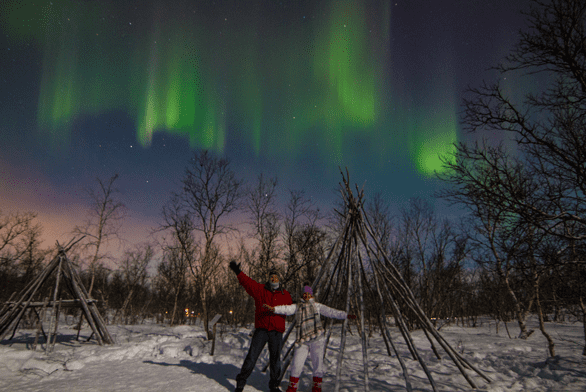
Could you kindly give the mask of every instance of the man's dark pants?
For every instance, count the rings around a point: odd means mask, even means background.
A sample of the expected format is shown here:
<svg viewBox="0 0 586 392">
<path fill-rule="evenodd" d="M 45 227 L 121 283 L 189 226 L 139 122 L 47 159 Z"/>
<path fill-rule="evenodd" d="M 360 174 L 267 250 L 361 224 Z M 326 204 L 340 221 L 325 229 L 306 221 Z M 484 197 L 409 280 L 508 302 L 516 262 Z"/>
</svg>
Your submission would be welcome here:
<svg viewBox="0 0 586 392">
<path fill-rule="evenodd" d="M 241 371 L 236 377 L 237 387 L 242 388 L 244 387 L 248 378 L 251 374 L 255 366 L 256 362 L 266 343 L 268 342 L 270 359 L 270 375 L 269 388 L 277 388 L 279 385 L 279 378 L 281 370 L 280 355 L 282 337 L 282 333 L 274 330 L 269 331 L 265 328 L 256 329 L 252 337 L 250 348 L 242 366 Z"/>
</svg>

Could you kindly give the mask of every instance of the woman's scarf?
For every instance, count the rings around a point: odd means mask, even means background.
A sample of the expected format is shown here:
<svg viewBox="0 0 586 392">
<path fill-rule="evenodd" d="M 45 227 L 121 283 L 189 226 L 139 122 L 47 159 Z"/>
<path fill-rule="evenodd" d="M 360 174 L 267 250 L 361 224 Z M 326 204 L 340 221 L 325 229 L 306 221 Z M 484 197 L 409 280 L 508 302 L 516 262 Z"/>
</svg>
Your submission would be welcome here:
<svg viewBox="0 0 586 392">
<path fill-rule="evenodd" d="M 319 313 L 318 313 L 313 301 L 309 301 L 300 303 L 298 306 L 296 317 L 297 338 L 294 345 L 298 346 L 303 343 L 314 339 L 323 334 L 324 332 Z"/>
</svg>

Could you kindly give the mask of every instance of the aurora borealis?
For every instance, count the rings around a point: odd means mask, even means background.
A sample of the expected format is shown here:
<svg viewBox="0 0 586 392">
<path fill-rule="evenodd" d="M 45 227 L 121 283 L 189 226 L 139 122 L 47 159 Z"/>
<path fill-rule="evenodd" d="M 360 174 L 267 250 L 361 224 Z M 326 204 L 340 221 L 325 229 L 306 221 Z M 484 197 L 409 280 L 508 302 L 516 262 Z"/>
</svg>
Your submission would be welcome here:
<svg viewBox="0 0 586 392">
<path fill-rule="evenodd" d="M 128 192 L 133 195 L 149 193 L 158 176 L 169 177 L 167 169 L 182 174 L 182 166 L 172 168 L 193 149 L 208 149 L 228 157 L 243 170 L 262 170 L 279 177 L 284 186 L 320 192 L 337 186 L 338 166 L 350 168 L 357 182 L 369 181 L 377 189 L 399 200 L 427 192 L 435 186 L 433 172 L 442 168 L 439 156 L 450 152 L 451 144 L 465 138 L 457 122 L 464 87 L 490 77 L 486 70 L 502 58 L 513 44 L 522 19 L 518 12 L 527 2 L 438 1 L 332 0 L 119 1 L 109 0 L 4 0 L 0 6 L 0 65 L 2 72 L 0 95 L 0 148 L 4 153 L 0 160 L 4 181 L 21 177 L 23 164 L 55 187 L 87 184 L 98 175 L 107 176 L 113 171 L 143 176 Z M 147 197 L 161 200 L 169 191 L 164 183 Z M 3 197 L 3 208 L 12 205 Z"/>
<path fill-rule="evenodd" d="M 73 118 L 113 109 L 123 110 L 134 120 L 137 140 L 142 147 L 149 148 L 154 132 L 166 132 L 185 136 L 191 147 L 210 149 L 223 153 L 227 140 L 226 121 L 233 123 L 245 148 L 277 156 L 298 154 L 308 133 L 322 142 L 329 162 L 342 163 L 342 147 L 348 134 L 371 131 L 378 126 L 388 93 L 384 71 L 389 66 L 388 49 L 390 8 L 387 2 L 373 2 L 369 8 L 358 0 L 341 0 L 306 4 L 295 12 L 279 14 L 274 7 L 263 7 L 253 2 L 227 2 L 216 13 L 191 1 L 173 4 L 152 3 L 139 12 L 141 21 L 114 24 L 109 16 L 100 26 L 94 15 L 114 15 L 117 7 L 112 3 L 55 2 L 43 8 L 37 22 L 46 27 L 35 33 L 44 53 L 36 124 L 52 146 L 68 144 Z M 385 143 L 381 137 L 376 144 Z"/>
</svg>

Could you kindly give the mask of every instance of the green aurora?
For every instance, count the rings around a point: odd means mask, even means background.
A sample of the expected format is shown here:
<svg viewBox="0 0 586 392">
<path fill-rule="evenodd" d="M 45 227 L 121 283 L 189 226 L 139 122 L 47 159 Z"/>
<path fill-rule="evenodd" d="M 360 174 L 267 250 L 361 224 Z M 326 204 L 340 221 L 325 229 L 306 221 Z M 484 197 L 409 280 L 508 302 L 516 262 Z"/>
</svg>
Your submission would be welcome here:
<svg viewBox="0 0 586 392">
<path fill-rule="evenodd" d="M 228 2 L 215 11 L 208 11 L 198 3 L 178 2 L 168 7 L 146 2 L 137 18 L 115 2 L 84 2 L 69 0 L 47 1 L 8 1 L 0 20 L 2 28 L 16 44 L 35 42 L 42 54 L 37 113 L 37 122 L 41 140 L 57 152 L 67 148 L 76 118 L 116 110 L 125 112 L 135 122 L 137 142 L 144 148 L 149 147 L 156 132 L 165 132 L 184 137 L 191 147 L 210 149 L 223 154 L 229 143 L 235 143 L 259 156 L 299 159 L 306 148 L 317 149 L 324 163 L 340 165 L 351 158 L 357 140 L 368 141 L 372 159 L 382 165 L 391 156 L 406 157 L 422 175 L 429 176 L 442 167 L 438 154 L 447 154 L 458 137 L 454 92 L 442 86 L 443 108 L 417 107 L 407 102 L 416 92 L 401 94 L 390 78 L 394 55 L 390 47 L 392 12 L 387 1 L 334 0 L 306 3 L 293 12 L 276 13 L 272 2 Z"/>
</svg>

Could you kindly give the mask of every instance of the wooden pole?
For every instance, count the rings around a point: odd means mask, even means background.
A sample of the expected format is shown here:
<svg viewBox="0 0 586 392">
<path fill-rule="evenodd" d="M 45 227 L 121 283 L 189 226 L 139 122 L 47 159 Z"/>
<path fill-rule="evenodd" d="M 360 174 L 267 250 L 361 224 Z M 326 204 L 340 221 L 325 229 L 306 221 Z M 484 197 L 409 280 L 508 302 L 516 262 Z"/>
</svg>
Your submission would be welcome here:
<svg viewBox="0 0 586 392">
<path fill-rule="evenodd" d="M 389 296 L 389 302 L 397 317 L 398 315 L 398 324 L 406 344 L 410 349 L 412 354 L 422 367 L 434 391 L 437 391 L 437 387 L 433 378 L 425 362 L 421 357 L 413 341 L 410 333 L 408 329 L 404 323 L 399 310 L 398 306 L 392 297 L 393 296 Z M 383 278 L 382 283 L 384 284 L 386 283 Z"/>
<path fill-rule="evenodd" d="M 279 383 L 281 382 L 286 372 L 286 371 L 290 365 L 290 364 L 292 361 L 293 356 L 292 355 L 288 355 L 286 359 L 283 359 L 284 362 L 283 363 L 281 373 L 279 377 Z"/>
<path fill-rule="evenodd" d="M 333 323 L 329 322 L 328 323 L 327 330 L 325 339 L 324 348 L 323 360 L 325 360 L 328 344 L 330 339 L 333 325 Z"/>
<path fill-rule="evenodd" d="M 284 363 L 282 367 L 280 376 L 279 377 L 279 381 L 281 381 L 284 376 L 291 361 L 292 355 L 294 349 L 295 343 L 294 343 L 289 346 L 289 347 L 284 356 L 282 359 L 283 363 Z M 266 366 L 264 370 L 263 372 L 266 371 Z"/>
<path fill-rule="evenodd" d="M 481 371 L 459 356 L 447 342 L 435 329 L 419 305 L 415 300 L 413 294 L 400 275 L 393 264 L 391 263 L 383 252 L 382 255 L 385 260 L 385 264 L 380 265 L 389 272 L 385 275 L 387 278 L 394 277 L 405 289 L 406 297 L 412 309 L 418 317 L 423 326 L 427 327 L 429 332 L 430 332 L 450 357 L 461 373 L 468 382 L 472 388 L 476 388 L 476 385 L 463 368 L 462 363 L 464 363 L 482 377 L 489 382 L 493 381 Z M 369 226 L 365 224 L 363 226 L 369 233 L 379 250 L 383 250 L 380 244 L 372 232 Z M 392 271 L 395 273 L 388 273 Z"/>
<path fill-rule="evenodd" d="M 391 295 L 390 299 L 390 303 L 393 310 L 400 329 L 407 345 L 410 349 L 411 353 L 420 364 L 422 367 L 432 387 L 433 391 L 437 391 L 437 387 L 433 378 L 424 360 L 420 356 L 416 347 L 408 330 L 404 324 L 401 316 L 400 311 L 397 305 Z M 361 239 L 364 246 L 369 249 L 368 243 L 366 239 L 365 233 L 361 230 Z M 376 241 L 373 234 L 371 232 L 371 237 Z M 374 265 L 375 269 L 377 268 L 376 262 Z M 383 251 L 379 248 L 379 252 Z M 390 337 L 390 333 L 388 336 Z"/>
<path fill-rule="evenodd" d="M 343 229 L 322 266 L 314 283 L 314 291 L 321 302 L 329 305 L 343 301 L 344 289 L 346 293 L 346 313 L 350 308 L 352 297 L 356 300 L 360 315 L 359 325 L 363 354 L 365 390 L 369 389 L 368 358 L 364 304 L 364 296 L 378 298 L 382 306 L 382 311 L 378 322 L 390 357 L 392 347 L 401 365 L 406 383 L 407 391 L 413 391 L 407 367 L 392 339 L 386 320 L 385 312 L 387 303 L 395 318 L 397 326 L 412 356 L 422 367 L 434 391 L 439 390 L 425 362 L 416 347 L 401 311 L 407 309 L 410 322 L 417 323 L 423 330 L 437 358 L 441 359 L 434 340 L 444 349 L 471 387 L 476 388 L 474 381 L 467 375 L 466 369 L 473 370 L 487 381 L 492 382 L 486 375 L 455 351 L 433 326 L 417 300 L 411 289 L 395 265 L 390 261 L 376 236 L 364 211 L 364 192 L 356 188 L 356 196 L 350 188 L 348 170 L 345 175 L 341 170 L 343 181 L 340 190 L 346 213 L 335 212 L 341 215 L 344 222 Z M 339 392 L 347 333 L 350 327 L 347 320 L 343 321 L 334 391 Z M 317 292 L 327 271 L 333 284 L 327 285 L 322 292 Z M 364 286 L 363 282 L 369 282 L 367 271 L 372 274 L 375 282 L 376 292 L 368 285 Z M 367 269 L 360 253 L 364 251 L 372 262 Z M 336 261 L 331 261 L 334 253 L 339 251 Z M 357 293 L 352 287 L 357 283 Z M 360 248 L 358 238 L 362 246 Z"/>
<path fill-rule="evenodd" d="M 211 354 L 209 354 L 213 356 L 215 347 L 216 335 L 216 326 L 218 322 L 221 317 L 221 314 L 216 314 L 212 320 L 210 322 L 213 328 L 212 337 L 212 343 Z"/>
<path fill-rule="evenodd" d="M 91 314 L 86 301 L 85 296 L 80 287 L 75 279 L 73 274 L 71 270 L 72 269 L 70 265 L 66 264 L 68 271 L 70 277 L 72 277 L 71 281 L 73 290 L 74 290 L 76 296 L 80 299 L 82 308 L 85 314 L 87 321 L 96 337 L 98 341 L 99 345 L 103 345 L 103 342 L 101 336 L 97 331 L 96 326 L 94 322 L 92 314 Z"/>
<path fill-rule="evenodd" d="M 48 341 L 47 337 L 44 332 L 42 324 L 45 317 L 47 305 L 49 301 L 49 297 L 45 297 L 43 306 L 41 310 L 40 314 L 38 318 L 38 324 L 35 338 L 33 346 L 33 351 L 36 351 L 39 336 L 42 331 L 46 341 Z"/>
<path fill-rule="evenodd" d="M 340 351 L 338 356 L 338 360 L 336 372 L 336 380 L 334 390 L 334 392 L 339 392 L 340 384 L 340 379 L 346 338 L 346 330 L 348 323 L 348 318 L 343 321 L 341 336 L 340 345 Z M 350 307 L 351 294 L 352 284 L 352 265 L 350 262 L 350 252 L 346 256 L 347 261 L 348 279 L 348 284 L 346 304 L 345 310 L 348 314 Z"/>
<path fill-rule="evenodd" d="M 88 321 L 100 345 L 104 343 L 114 343 L 96 306 L 94 301 L 88 300 L 88 296 L 78 276 L 70 265 L 66 255 L 66 250 L 57 243 L 59 249 L 58 253 L 41 273 L 17 295 L 18 300 L 4 305 L 0 318 L 0 340 L 3 340 L 13 326 L 15 333 L 20 321 L 27 309 L 31 308 L 36 314 L 35 307 L 43 306 L 45 314 L 42 318 L 46 318 L 48 306 L 53 306 L 54 317 L 58 317 L 62 306 L 81 305 L 82 313 Z M 56 267 L 58 268 L 52 302 L 40 303 L 32 303 L 34 297 L 39 288 L 43 285 L 48 276 L 52 274 Z M 61 291 L 61 279 L 62 275 L 69 290 L 77 300 L 61 300 L 57 304 L 57 297 Z M 49 337 L 46 336 L 48 347 L 51 342 L 55 343 L 58 320 L 52 318 L 48 331 Z M 38 335 L 35 340 L 35 349 L 38 342 Z M 43 334 L 42 321 L 40 321 L 40 327 Z M 11 299 L 15 296 L 14 292 Z"/>
<path fill-rule="evenodd" d="M 408 392 L 412 391 L 411 383 L 407 368 L 402 357 L 395 346 L 389 331 L 388 330 L 386 325 L 385 302 L 384 298 L 380 290 L 380 286 L 379 284 L 377 275 L 375 273 L 374 277 L 378 295 L 381 303 L 382 304 L 381 309 L 380 321 L 381 325 L 381 333 L 386 343 L 391 345 L 393 349 L 402 369 L 404 378 L 406 383 L 406 388 Z M 389 351 L 389 356 L 391 355 Z M 388 345 L 387 348 L 388 351 Z"/>
<path fill-rule="evenodd" d="M 53 329 L 54 321 L 56 325 L 55 317 L 58 317 L 57 310 L 57 295 L 58 297 L 60 279 L 62 271 L 63 257 L 60 250 L 59 256 L 58 254 L 59 260 L 57 271 L 55 287 L 53 292 L 52 307 L 53 316 L 51 317 L 48 332 L 49 332 L 48 341 L 46 347 L 46 353 L 50 351 L 51 342 L 53 333 L 57 333 Z"/>
<path fill-rule="evenodd" d="M 84 314 L 83 309 L 80 308 L 79 311 L 79 321 L 77 327 L 77 334 L 76 341 L 80 340 L 79 339 Z"/>
<path fill-rule="evenodd" d="M 34 295 L 49 273 L 57 266 L 58 258 L 56 257 L 40 275 L 25 289 L 25 293 L 21 295 L 19 300 L 14 303 L 14 307 L 5 314 L 0 321 L 0 341 L 2 341 L 9 332 L 11 325 L 15 325 L 15 330 L 22 316 L 32 300 Z M 21 304 L 26 301 L 25 305 L 20 308 Z M 17 314 L 16 317 L 13 315 Z"/>
<path fill-rule="evenodd" d="M 51 342 L 51 336 L 49 336 L 49 339 L 50 343 L 46 345 L 49 352 L 53 351 L 57 338 L 57 332 L 58 328 L 61 305 L 62 300 L 60 297 L 58 304 L 54 306 L 55 320 L 55 324 L 53 334 L 53 338 Z"/>
<path fill-rule="evenodd" d="M 89 316 L 93 316 L 91 322 L 88 318 L 88 323 L 92 326 L 92 330 L 96 336 L 101 346 L 104 342 L 112 345 L 115 342 L 109 333 L 104 321 L 97 309 L 97 307 L 93 301 L 88 304 L 89 296 L 79 277 L 67 259 L 66 265 L 68 272 L 72 279 L 71 280 L 74 290 L 79 292 L 80 301 L 82 302 L 82 306 Z M 95 326 L 96 322 L 99 328 L 97 332 Z"/>
<path fill-rule="evenodd" d="M 422 326 L 421 327 L 421 328 L 430 344 L 433 352 L 438 360 L 441 360 L 442 358 L 437 350 L 437 349 L 426 328 Z"/>
<path fill-rule="evenodd" d="M 360 318 L 361 335 L 362 349 L 363 359 L 364 377 L 364 381 L 365 391 L 370 392 L 369 385 L 368 360 L 367 344 L 366 339 L 366 333 L 364 319 L 364 311 L 363 290 L 362 279 L 363 277 L 362 260 L 359 253 L 357 248 L 357 244 L 355 244 L 358 258 L 357 262 L 361 264 L 357 267 L 358 271 L 357 277 L 359 292 Z M 354 241 L 357 241 L 356 236 Z"/>
<path fill-rule="evenodd" d="M 10 304 L 13 298 L 16 294 L 16 292 L 13 292 L 9 298 L 7 302 L 4 303 L 4 305 L 0 311 L 0 317 L 2 317 L 10 308 Z"/>
<path fill-rule="evenodd" d="M 430 332 L 459 369 L 461 373 L 471 386 L 472 388 L 476 388 L 475 384 L 465 371 L 462 364 L 464 362 L 467 366 L 475 371 L 489 382 L 492 381 L 478 369 L 474 367 L 467 361 L 461 357 L 437 331 L 433 326 L 422 310 L 415 301 L 412 301 L 412 309 L 418 317 L 423 327 L 427 328 L 428 332 Z"/>
<path fill-rule="evenodd" d="M 15 301 L 14 305 L 11 309 L 11 311 L 15 311 L 19 306 L 23 302 L 28 298 L 32 297 L 38 288 L 38 287 L 53 270 L 57 266 L 58 262 L 58 258 L 56 256 L 41 273 L 31 282 L 19 294 L 20 295 L 19 300 Z M 0 325 L 2 325 L 5 319 L 11 316 L 7 313 L 0 320 Z"/>
<path fill-rule="evenodd" d="M 415 352 L 416 349 L 409 335 L 409 330 L 405 324 L 404 320 L 399 307 L 393 297 L 392 292 L 389 287 L 386 286 L 385 280 L 383 280 L 386 289 L 385 293 L 389 296 L 389 303 L 391 306 L 391 310 L 395 319 L 396 324 L 412 356 L 413 360 L 417 360 L 417 355 Z M 369 257 L 378 260 L 379 258 L 374 256 L 374 252 L 368 245 L 367 237 L 363 229 L 360 231 L 361 239 Z M 381 275 L 378 263 L 374 263 L 372 267 L 376 270 L 373 272 L 376 279 L 377 275 Z M 376 254 L 380 254 L 380 248 Z M 378 285 L 378 280 L 376 280 L 376 281 Z M 394 286 L 390 284 L 392 288 Z"/>
<path fill-rule="evenodd" d="M 421 357 L 418 352 L 410 334 L 404 323 L 402 327 L 403 331 L 403 336 L 407 345 L 411 345 L 412 349 L 412 354 L 414 354 L 418 362 L 419 362 L 427 376 L 434 391 L 437 391 L 437 387 L 433 378 L 425 362 Z M 396 315 L 401 315 L 397 305 L 390 295 L 390 302 L 392 307 L 395 311 Z M 365 247 L 369 250 L 369 246 L 366 237 L 365 232 L 361 230 L 361 238 Z M 386 257 L 382 248 L 379 243 L 378 247 L 379 246 L 377 254 L 381 254 Z M 373 240 L 378 244 L 378 241 L 371 230 L 370 235 Z M 374 263 L 375 270 L 378 266 L 378 263 Z M 363 222 L 362 227 L 368 229 Z M 402 323 L 402 318 L 400 318 L 400 323 Z M 405 285 L 404 285 L 407 289 L 409 288 Z M 385 283 L 384 279 L 382 283 Z"/>
<path fill-rule="evenodd" d="M 213 356 L 214 354 L 215 347 L 216 335 L 216 327 L 217 323 L 216 322 L 213 326 L 213 336 L 212 343 L 211 354 L 209 355 Z"/>
</svg>

